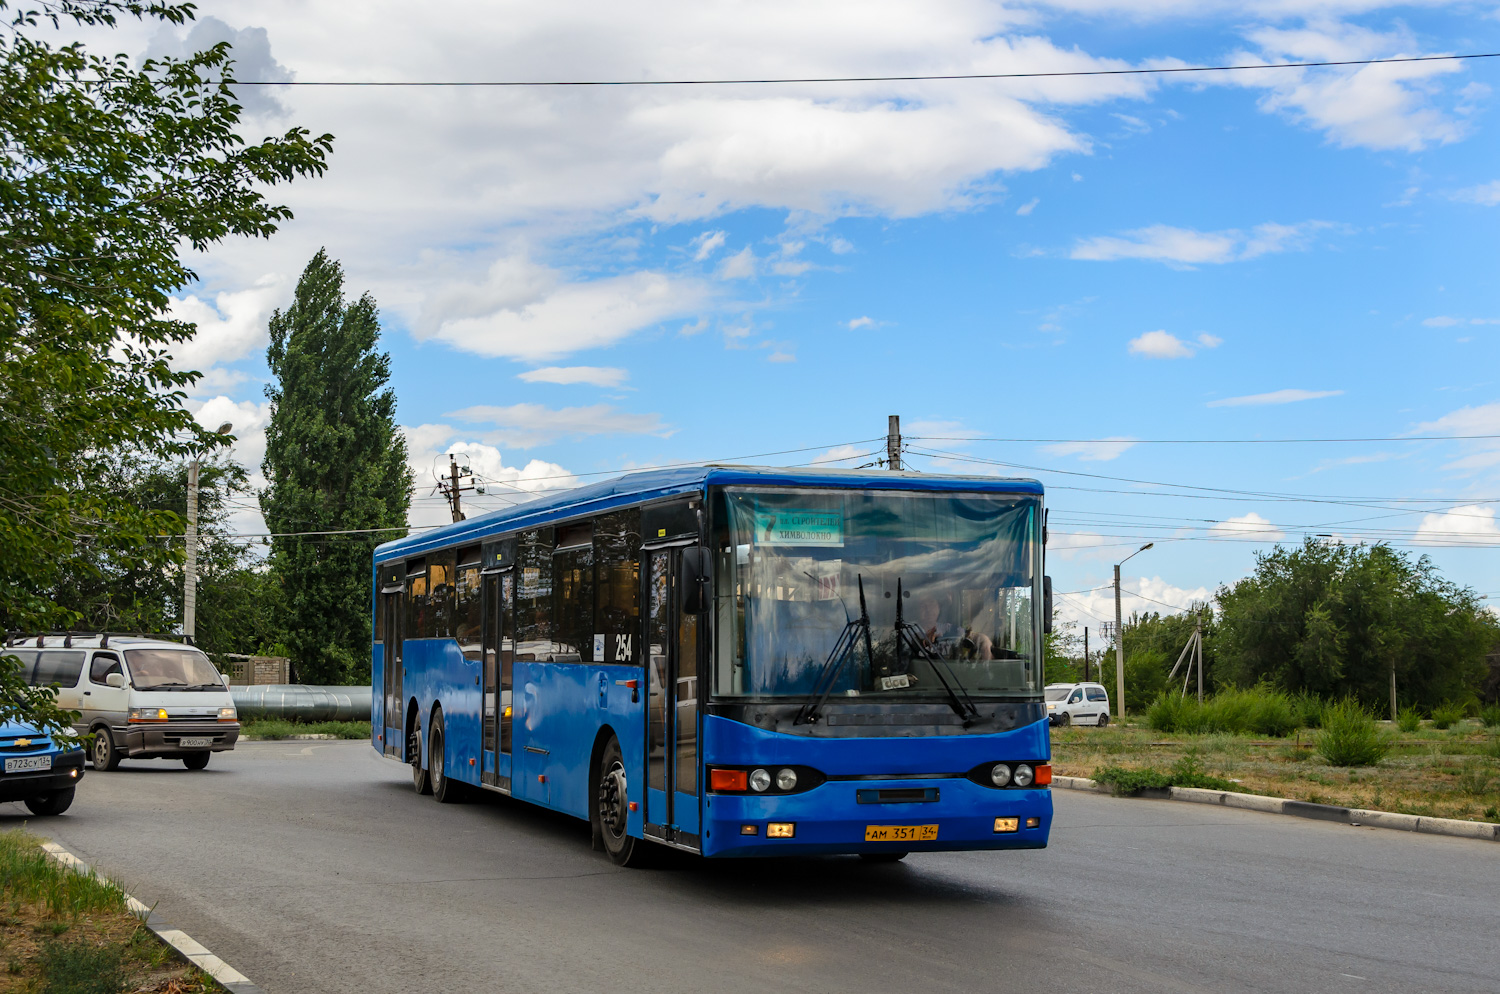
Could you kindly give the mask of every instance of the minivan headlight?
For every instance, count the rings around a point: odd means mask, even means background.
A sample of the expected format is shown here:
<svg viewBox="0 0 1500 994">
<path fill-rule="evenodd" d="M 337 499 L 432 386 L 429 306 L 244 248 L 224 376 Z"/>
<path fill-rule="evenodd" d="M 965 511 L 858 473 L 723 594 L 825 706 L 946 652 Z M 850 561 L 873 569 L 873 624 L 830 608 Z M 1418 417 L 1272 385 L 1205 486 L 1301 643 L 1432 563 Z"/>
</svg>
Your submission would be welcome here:
<svg viewBox="0 0 1500 994">
<path fill-rule="evenodd" d="M 150 707 L 134 708 L 129 711 L 128 720 L 132 722 L 165 722 L 169 720 L 168 712 L 164 708 Z"/>
<path fill-rule="evenodd" d="M 237 712 L 235 707 L 221 707 L 219 710 L 218 719 L 221 721 L 237 721 Z"/>
</svg>

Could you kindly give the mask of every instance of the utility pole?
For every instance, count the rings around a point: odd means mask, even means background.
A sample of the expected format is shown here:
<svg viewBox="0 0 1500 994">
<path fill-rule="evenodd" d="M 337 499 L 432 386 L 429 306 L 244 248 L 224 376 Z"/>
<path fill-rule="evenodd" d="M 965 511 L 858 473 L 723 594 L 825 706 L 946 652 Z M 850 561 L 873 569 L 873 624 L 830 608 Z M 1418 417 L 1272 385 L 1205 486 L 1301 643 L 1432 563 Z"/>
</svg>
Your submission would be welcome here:
<svg viewBox="0 0 1500 994">
<path fill-rule="evenodd" d="M 449 453 L 450 463 L 448 478 L 439 477 L 437 485 L 443 492 L 450 505 L 451 519 L 454 523 L 467 519 L 461 508 L 461 493 L 465 491 L 483 492 L 483 488 L 472 486 L 460 486 L 460 479 L 474 476 L 468 466 L 459 467 L 454 454 Z"/>
<path fill-rule="evenodd" d="M 1198 702 L 1201 706 L 1204 701 L 1203 647 L 1202 642 L 1201 623 L 1195 626 L 1194 638 L 1196 643 L 1197 661 L 1197 673 L 1198 679 L 1197 690 Z"/>
<path fill-rule="evenodd" d="M 1395 661 L 1393 657 L 1392 662 L 1390 676 L 1390 697 L 1391 719 L 1393 722 L 1397 721 L 1398 715 L 1396 677 Z"/>
<path fill-rule="evenodd" d="M 1087 626 L 1084 627 L 1084 647 L 1083 670 L 1083 682 L 1089 682 L 1089 630 Z"/>
<path fill-rule="evenodd" d="M 899 415 L 889 415 L 888 420 L 888 433 L 886 443 L 886 456 L 888 468 L 893 471 L 898 471 L 902 470 L 901 456 L 902 441 L 900 431 L 900 420 Z"/>
<path fill-rule="evenodd" d="M 1121 564 L 1114 564 L 1115 626 L 1116 669 L 1117 674 L 1116 719 L 1123 722 L 1125 710 L 1124 666 L 1121 596 Z"/>
<path fill-rule="evenodd" d="M 186 553 L 184 576 L 184 601 L 183 634 L 190 642 L 195 636 L 196 612 L 199 482 L 200 456 L 195 456 L 189 464 L 187 479 L 187 498 Z M 232 424 L 225 422 L 216 429 L 216 434 L 225 435 L 232 431 Z"/>
</svg>

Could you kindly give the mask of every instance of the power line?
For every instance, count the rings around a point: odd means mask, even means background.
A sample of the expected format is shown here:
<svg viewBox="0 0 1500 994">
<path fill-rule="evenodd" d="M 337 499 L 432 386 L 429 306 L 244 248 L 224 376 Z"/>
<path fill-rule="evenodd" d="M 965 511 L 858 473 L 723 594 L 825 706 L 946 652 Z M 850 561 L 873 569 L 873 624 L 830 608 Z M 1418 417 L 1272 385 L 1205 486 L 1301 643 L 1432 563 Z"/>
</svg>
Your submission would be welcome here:
<svg viewBox="0 0 1500 994">
<path fill-rule="evenodd" d="M 1130 445 L 1165 444 L 1313 444 L 1370 443 L 1500 439 L 1500 434 L 1466 434 L 1462 435 L 1417 435 L 1377 437 L 1278 438 L 1266 439 L 1244 438 L 1212 439 L 1168 438 L 1161 439 L 1115 438 L 1011 438 L 976 436 L 907 436 L 905 438 L 926 441 L 949 441 L 1054 444 L 1126 444 Z"/>
<path fill-rule="evenodd" d="M 1500 57 L 1500 52 L 1444 55 L 1411 56 L 1356 60 L 1199 66 L 1170 66 L 1118 69 L 984 73 L 894 75 L 888 76 L 721 78 L 693 78 L 654 80 L 603 79 L 599 80 L 360 80 L 272 81 L 229 80 L 222 81 L 236 86 L 355 87 L 421 88 L 426 87 L 512 88 L 585 87 L 638 87 L 901 82 L 960 81 L 1235 72 L 1274 69 L 1317 68 L 1485 59 Z"/>
</svg>

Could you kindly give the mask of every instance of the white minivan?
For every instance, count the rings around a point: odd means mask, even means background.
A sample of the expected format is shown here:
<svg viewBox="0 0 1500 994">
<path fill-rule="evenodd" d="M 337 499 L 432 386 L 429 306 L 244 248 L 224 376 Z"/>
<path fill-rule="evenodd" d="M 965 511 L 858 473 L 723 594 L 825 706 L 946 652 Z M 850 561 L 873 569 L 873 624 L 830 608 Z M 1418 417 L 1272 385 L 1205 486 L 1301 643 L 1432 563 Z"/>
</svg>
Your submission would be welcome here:
<svg viewBox="0 0 1500 994">
<path fill-rule="evenodd" d="M 20 657 L 31 682 L 39 686 L 58 684 L 58 704 L 81 714 L 76 730 L 94 735 L 89 754 L 96 770 L 114 770 L 123 758 L 178 758 L 191 770 L 206 768 L 211 753 L 233 749 L 241 729 L 226 681 L 205 654 L 193 646 L 167 640 L 128 636 L 76 635 L 29 636 L 6 644 L 4 654 Z"/>
<path fill-rule="evenodd" d="M 1064 726 L 1077 723 L 1102 727 L 1108 725 L 1110 708 L 1108 693 L 1100 683 L 1065 683 L 1048 685 L 1043 689 L 1050 724 Z"/>
</svg>

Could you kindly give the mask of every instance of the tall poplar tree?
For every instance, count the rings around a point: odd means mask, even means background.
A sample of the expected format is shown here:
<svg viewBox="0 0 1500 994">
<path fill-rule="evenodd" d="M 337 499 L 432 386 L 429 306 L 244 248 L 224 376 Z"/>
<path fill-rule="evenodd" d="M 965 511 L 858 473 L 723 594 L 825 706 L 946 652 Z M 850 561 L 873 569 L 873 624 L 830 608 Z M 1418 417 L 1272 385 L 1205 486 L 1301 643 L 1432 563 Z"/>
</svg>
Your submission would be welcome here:
<svg viewBox="0 0 1500 994">
<path fill-rule="evenodd" d="M 368 679 L 371 636 L 371 556 L 376 543 L 400 536 L 400 531 L 353 533 L 362 530 L 404 528 L 413 486 L 404 437 L 396 425 L 389 354 L 376 351 L 379 334 L 377 304 L 368 293 L 346 306 L 341 266 L 320 249 L 301 275 L 291 306 L 271 316 L 268 361 L 275 380 L 266 390 L 272 408 L 263 468 L 269 483 L 259 502 L 274 539 L 270 570 L 281 591 L 277 620 L 300 683 L 344 684 Z"/>
</svg>

